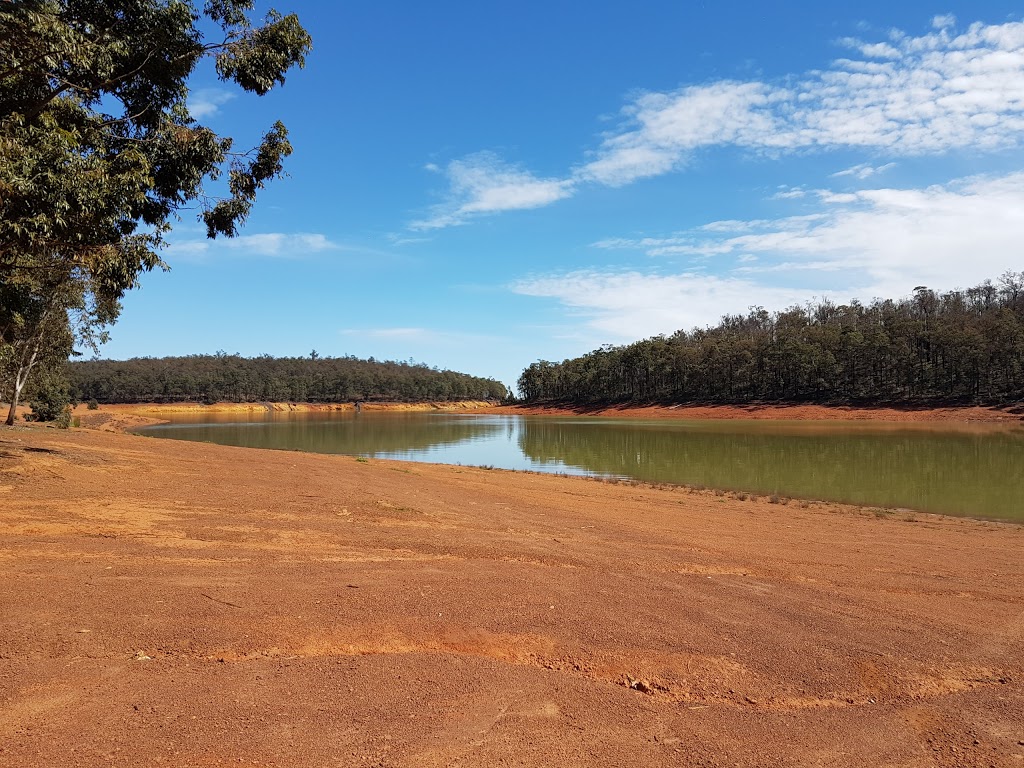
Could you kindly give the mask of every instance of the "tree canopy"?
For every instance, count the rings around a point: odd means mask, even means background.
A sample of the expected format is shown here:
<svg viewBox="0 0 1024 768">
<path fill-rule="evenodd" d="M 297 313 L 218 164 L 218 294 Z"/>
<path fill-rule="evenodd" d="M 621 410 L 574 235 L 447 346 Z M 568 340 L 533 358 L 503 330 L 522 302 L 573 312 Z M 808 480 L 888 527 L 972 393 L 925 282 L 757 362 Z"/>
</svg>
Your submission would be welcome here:
<svg viewBox="0 0 1024 768">
<path fill-rule="evenodd" d="M 364 360 L 349 356 L 339 357 L 322 356 L 314 351 L 306 358 L 276 358 L 268 355 L 252 358 L 226 354 L 157 358 L 138 358 L 122 361 L 93 360 L 68 363 L 67 370 L 73 395 L 80 402 L 93 400 L 104 403 L 171 402 L 292 402 L 296 401 L 328 403 L 381 400 L 394 401 L 452 401 L 474 399 L 504 399 L 507 395 L 506 387 L 498 381 L 406 362 Z"/>
<path fill-rule="evenodd" d="M 0 384 L 15 402 L 29 372 L 42 359 L 55 333 L 87 343 L 117 317 L 124 292 L 136 286 L 142 273 L 166 266 L 158 254 L 171 224 L 184 208 L 196 207 L 210 237 L 233 236 L 246 220 L 260 188 L 283 172 L 282 162 L 292 151 L 284 124 L 274 122 L 256 148 L 235 152 L 232 140 L 198 123 L 188 111 L 189 79 L 201 61 L 212 58 L 217 76 L 259 96 L 285 81 L 288 70 L 303 66 L 312 41 L 295 16 L 270 11 L 260 24 L 249 20 L 254 0 L 209 0 L 200 8 L 185 0 L 23 0 L 0 3 L 0 301 Z M 203 186 L 221 179 L 215 195 Z"/>
</svg>

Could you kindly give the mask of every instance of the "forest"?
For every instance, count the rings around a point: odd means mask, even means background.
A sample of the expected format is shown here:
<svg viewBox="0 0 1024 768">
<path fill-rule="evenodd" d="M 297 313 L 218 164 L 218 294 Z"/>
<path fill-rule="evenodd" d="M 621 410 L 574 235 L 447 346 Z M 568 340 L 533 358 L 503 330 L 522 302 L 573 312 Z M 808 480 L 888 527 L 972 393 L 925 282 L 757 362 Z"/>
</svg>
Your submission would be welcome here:
<svg viewBox="0 0 1024 768">
<path fill-rule="evenodd" d="M 550 401 L 575 404 L 662 402 L 706 402 L 743 403 L 765 401 L 832 403 L 876 402 L 897 403 L 945 402 L 995 404 L 1024 400 L 1024 272 L 1007 272 L 994 283 L 989 279 L 971 288 L 940 293 L 921 286 L 910 297 L 841 304 L 820 300 L 773 313 L 754 306 L 745 314 L 725 315 L 717 326 L 659 336 L 620 346 L 606 345 L 585 355 L 559 363 L 539 361 L 525 369 L 517 384 L 526 402 Z"/>
<path fill-rule="evenodd" d="M 366 360 L 350 357 L 321 357 L 314 352 L 308 357 L 275 358 L 268 355 L 250 358 L 220 352 L 214 355 L 132 359 L 124 361 L 94 360 L 67 363 L 66 371 L 72 397 L 79 402 L 118 403 L 153 402 L 304 402 L 325 403 L 363 401 L 451 401 L 467 399 L 501 399 L 507 396 L 506 386 L 497 381 L 405 362 Z"/>
</svg>

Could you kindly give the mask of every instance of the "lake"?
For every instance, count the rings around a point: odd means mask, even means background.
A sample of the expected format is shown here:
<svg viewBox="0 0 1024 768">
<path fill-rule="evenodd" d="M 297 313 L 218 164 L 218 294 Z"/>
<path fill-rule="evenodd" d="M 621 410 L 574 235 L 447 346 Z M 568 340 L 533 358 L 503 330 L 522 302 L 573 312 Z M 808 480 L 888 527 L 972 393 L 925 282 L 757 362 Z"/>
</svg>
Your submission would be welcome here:
<svg viewBox="0 0 1024 768">
<path fill-rule="evenodd" d="M 696 485 L 737 491 L 1024 522 L 1024 427 L 1018 425 L 929 423 L 640 420 L 574 417 L 567 418 L 437 413 L 363 413 L 214 414 L 174 416 L 172 423 L 139 430 L 140 434 L 229 445 L 406 460 L 635 479 L 650 482 Z"/>
</svg>

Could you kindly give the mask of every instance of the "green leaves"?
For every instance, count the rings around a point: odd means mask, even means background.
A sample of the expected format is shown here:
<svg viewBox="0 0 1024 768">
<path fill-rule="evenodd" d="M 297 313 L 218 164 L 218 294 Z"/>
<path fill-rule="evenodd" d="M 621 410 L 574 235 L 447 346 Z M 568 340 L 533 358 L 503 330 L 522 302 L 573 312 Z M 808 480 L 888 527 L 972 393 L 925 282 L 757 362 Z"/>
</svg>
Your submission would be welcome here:
<svg viewBox="0 0 1024 768">
<path fill-rule="evenodd" d="M 296 17 L 271 12 L 260 26 L 249 21 L 253 0 L 207 0 L 201 12 L 187 0 L 0 0 L 0 298 L 17 289 L 48 311 L 35 319 L 0 304 L 0 342 L 16 371 L 7 375 L 20 382 L 44 346 L 42 337 L 71 326 L 73 314 L 79 339 L 96 338 L 96 328 L 115 320 L 123 294 L 137 285 L 141 274 L 165 265 L 158 254 L 170 222 L 189 207 L 199 207 L 210 236 L 235 236 L 265 183 L 283 173 L 282 159 L 292 152 L 284 126 L 277 121 L 252 152 L 232 154 L 232 141 L 197 123 L 187 111 L 188 79 L 202 59 L 213 56 L 220 77 L 260 96 L 282 82 L 292 66 L 303 66 L 312 42 Z M 217 179 L 228 172 L 227 199 L 210 197 L 203 184 Z M 197 24 L 204 14 L 222 29 L 223 39 L 207 41 Z"/>
<path fill-rule="evenodd" d="M 204 7 L 204 13 L 213 20 L 225 26 L 239 26 L 247 23 L 246 12 L 252 11 L 254 4 L 251 0 L 208 0 Z"/>
<path fill-rule="evenodd" d="M 282 159 L 292 153 L 292 147 L 287 138 L 287 130 L 279 120 L 265 136 L 252 161 L 247 164 L 239 161 L 234 164 L 229 175 L 229 188 L 232 198 L 221 201 L 203 214 L 209 237 L 214 238 L 219 234 L 234 236 L 238 226 L 246 220 L 258 190 L 263 188 L 266 181 L 284 174 Z"/>
<path fill-rule="evenodd" d="M 271 10 L 264 26 L 257 29 L 245 28 L 237 39 L 230 42 L 216 58 L 216 69 L 222 79 L 234 81 L 244 89 L 262 95 L 266 93 L 277 84 L 284 84 L 286 72 L 293 66 L 304 67 L 306 54 L 311 50 L 312 41 L 294 14 L 282 16 Z"/>
</svg>

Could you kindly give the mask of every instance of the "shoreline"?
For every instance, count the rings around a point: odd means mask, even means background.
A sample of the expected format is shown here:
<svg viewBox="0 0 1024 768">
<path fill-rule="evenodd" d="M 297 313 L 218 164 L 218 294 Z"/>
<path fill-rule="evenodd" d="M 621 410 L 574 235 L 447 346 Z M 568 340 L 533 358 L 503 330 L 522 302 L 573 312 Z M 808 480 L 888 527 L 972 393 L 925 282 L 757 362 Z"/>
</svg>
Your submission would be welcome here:
<svg viewBox="0 0 1024 768">
<path fill-rule="evenodd" d="M 797 404 L 704 405 L 680 404 L 674 405 L 583 406 L 573 407 L 558 405 L 504 405 L 484 409 L 480 412 L 511 415 L 608 417 L 638 419 L 751 420 L 825 421 L 940 422 L 994 422 L 1017 423 L 1024 422 L 1024 405 L 1018 404 L 1004 407 L 986 406 L 951 406 L 945 407 L 825 405 Z"/>
<path fill-rule="evenodd" d="M 306 403 L 286 402 L 226 403 L 211 404 L 191 403 L 170 403 L 102 404 L 96 409 L 90 410 L 86 404 L 80 404 L 73 409 L 72 414 L 83 428 L 117 432 L 125 432 L 140 427 L 168 423 L 168 416 L 232 413 L 288 413 L 355 412 L 355 403 Z M 369 412 L 478 412 L 494 407 L 491 402 L 468 400 L 464 401 L 427 401 L 415 403 L 389 402 L 361 402 L 361 410 Z"/>
<path fill-rule="evenodd" d="M 999 423 L 1009 425 L 1024 424 L 1024 405 L 921 407 L 779 404 L 723 405 L 648 405 L 573 407 L 557 405 L 497 405 L 484 401 L 462 401 L 444 402 L 430 401 L 418 403 L 380 402 L 362 403 L 362 410 L 372 412 L 461 412 L 485 415 L 501 415 L 641 419 L 827 421 L 910 423 Z M 72 410 L 82 427 L 110 431 L 127 431 L 138 427 L 166 423 L 170 414 L 353 412 L 355 403 L 282 403 L 171 403 L 101 404 L 97 410 L 89 410 L 84 403 Z"/>
<path fill-rule="evenodd" d="M 324 764 L 417 766 L 518 764 L 801 765 L 838 755 L 856 765 L 1017 765 L 1024 757 L 1024 655 L 1021 526 L 920 514 L 890 514 L 828 502 L 780 503 L 694 489 L 599 483 L 580 478 L 157 440 L 90 429 L 59 430 L 29 425 L 0 431 L 0 763 L 21 766 L 255 763 L 288 768 Z"/>
</svg>

